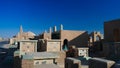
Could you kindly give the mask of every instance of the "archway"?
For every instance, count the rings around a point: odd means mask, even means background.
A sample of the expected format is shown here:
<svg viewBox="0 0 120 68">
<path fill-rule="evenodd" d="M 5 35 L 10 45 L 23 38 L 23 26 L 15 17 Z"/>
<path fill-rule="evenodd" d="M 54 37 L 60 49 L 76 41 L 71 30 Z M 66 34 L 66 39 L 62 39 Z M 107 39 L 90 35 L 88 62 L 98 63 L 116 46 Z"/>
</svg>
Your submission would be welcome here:
<svg viewBox="0 0 120 68">
<path fill-rule="evenodd" d="M 63 45 L 62 49 L 66 51 L 68 50 L 68 40 L 66 38 L 63 43 Z"/>
<path fill-rule="evenodd" d="M 101 39 L 101 38 L 98 34 L 96 37 L 96 41 L 100 41 Z"/>
<path fill-rule="evenodd" d="M 102 42 L 101 35 L 97 35 L 96 38 L 97 48 L 100 52 L 101 51 L 103 50 L 103 46 Z"/>
</svg>

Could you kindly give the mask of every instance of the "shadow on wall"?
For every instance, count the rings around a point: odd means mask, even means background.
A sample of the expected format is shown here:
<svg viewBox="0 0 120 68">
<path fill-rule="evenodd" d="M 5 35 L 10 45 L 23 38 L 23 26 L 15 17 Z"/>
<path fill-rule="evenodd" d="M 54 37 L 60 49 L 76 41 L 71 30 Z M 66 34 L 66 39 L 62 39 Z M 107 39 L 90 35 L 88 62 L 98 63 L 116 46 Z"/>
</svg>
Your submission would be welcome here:
<svg viewBox="0 0 120 68">
<path fill-rule="evenodd" d="M 88 32 L 87 31 L 81 34 L 75 38 L 69 41 L 69 45 L 75 45 L 77 47 L 87 47 L 88 45 Z"/>
</svg>

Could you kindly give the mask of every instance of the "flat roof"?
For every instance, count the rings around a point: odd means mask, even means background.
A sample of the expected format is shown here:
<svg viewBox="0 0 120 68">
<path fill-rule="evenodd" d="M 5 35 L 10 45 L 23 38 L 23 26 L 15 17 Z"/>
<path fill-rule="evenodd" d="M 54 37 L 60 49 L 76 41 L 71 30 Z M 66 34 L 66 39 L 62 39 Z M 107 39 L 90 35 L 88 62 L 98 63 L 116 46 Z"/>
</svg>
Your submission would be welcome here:
<svg viewBox="0 0 120 68">
<path fill-rule="evenodd" d="M 18 42 L 37 42 L 39 40 L 18 40 Z"/>
<path fill-rule="evenodd" d="M 52 52 L 35 52 L 31 53 L 27 53 L 21 57 L 24 59 L 46 59 L 59 58 L 59 57 L 58 53 Z"/>
<path fill-rule="evenodd" d="M 49 39 L 45 41 L 52 41 L 50 42 L 55 41 L 63 41 L 59 39 Z"/>
<path fill-rule="evenodd" d="M 57 39 L 39 39 L 39 41 L 61 41 L 63 40 Z"/>
<path fill-rule="evenodd" d="M 71 31 L 75 32 L 73 31 L 80 32 L 84 32 L 82 33 L 87 32 L 89 31 L 83 30 L 59 30 L 61 31 L 52 32 L 53 34 L 56 33 L 60 33 L 62 31 L 70 31 L 73 32 Z"/>
</svg>

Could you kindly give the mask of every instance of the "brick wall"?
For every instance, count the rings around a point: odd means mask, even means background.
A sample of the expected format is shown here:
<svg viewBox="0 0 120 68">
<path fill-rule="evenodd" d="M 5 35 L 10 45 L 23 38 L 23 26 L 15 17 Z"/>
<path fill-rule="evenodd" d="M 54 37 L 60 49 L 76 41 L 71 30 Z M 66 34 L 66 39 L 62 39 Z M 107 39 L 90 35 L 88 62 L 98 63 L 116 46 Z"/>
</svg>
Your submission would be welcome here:
<svg viewBox="0 0 120 68">
<path fill-rule="evenodd" d="M 88 46 L 88 33 L 85 31 L 76 31 L 66 30 L 62 30 L 61 33 L 61 37 L 59 37 L 63 40 L 66 39 L 70 42 L 67 44 L 71 45 L 75 45 L 77 47 Z"/>
<path fill-rule="evenodd" d="M 21 68 L 34 68 L 34 64 L 33 60 L 27 60 L 23 59 L 21 63 Z"/>
<path fill-rule="evenodd" d="M 65 67 L 65 63 L 66 53 L 63 51 L 59 52 L 58 51 L 59 56 L 60 57 L 56 59 L 57 64 L 60 68 L 64 68 Z"/>
<path fill-rule="evenodd" d="M 106 42 L 114 42 L 114 33 L 113 33 L 114 29 L 119 29 L 119 32 L 120 32 L 120 20 L 113 20 L 113 21 L 109 21 L 104 23 L 104 38 Z M 120 40 L 120 35 L 119 35 L 119 40 Z M 119 33 L 120 34 L 120 33 Z M 120 42 L 120 41 L 119 42 Z"/>
</svg>

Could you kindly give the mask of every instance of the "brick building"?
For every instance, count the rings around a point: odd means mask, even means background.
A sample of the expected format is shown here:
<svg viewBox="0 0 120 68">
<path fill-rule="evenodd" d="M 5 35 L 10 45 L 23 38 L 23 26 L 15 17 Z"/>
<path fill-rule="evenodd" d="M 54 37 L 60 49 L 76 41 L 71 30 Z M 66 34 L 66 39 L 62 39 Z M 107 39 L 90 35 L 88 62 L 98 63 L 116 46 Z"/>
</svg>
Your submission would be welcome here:
<svg viewBox="0 0 120 68">
<path fill-rule="evenodd" d="M 23 32 L 23 30 L 22 26 L 20 26 L 20 30 L 17 35 L 13 36 L 14 37 L 10 39 L 10 44 L 14 44 L 19 40 L 29 40 L 35 37 L 35 34 L 34 33 L 30 31 L 26 32 Z"/>
<path fill-rule="evenodd" d="M 56 25 L 53 29 L 53 32 L 51 28 L 50 27 L 49 32 L 44 31 L 46 32 L 42 34 L 39 36 L 39 38 L 44 39 L 58 39 L 64 41 L 62 42 L 62 46 L 65 45 L 70 45 L 68 46 L 75 45 L 77 47 L 87 47 L 88 45 L 88 36 L 89 38 L 88 33 L 87 31 L 83 31 L 71 30 L 63 30 L 63 26 L 61 24 L 60 29 L 61 30 L 57 30 L 57 29 Z"/>
<path fill-rule="evenodd" d="M 105 56 L 112 57 L 110 56 L 115 57 L 120 56 L 120 19 L 118 19 L 116 20 L 108 21 L 104 23 L 104 46 L 103 44 L 104 51 L 103 51 Z"/>
<path fill-rule="evenodd" d="M 115 20 L 109 21 L 104 23 L 104 38 L 106 42 L 120 42 L 120 19 Z"/>
</svg>

